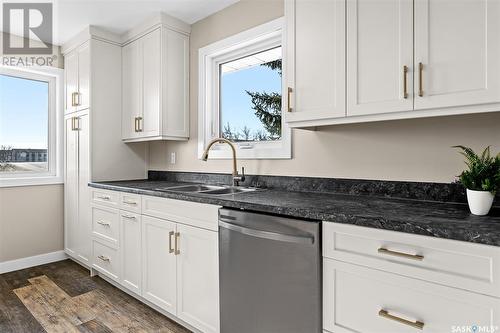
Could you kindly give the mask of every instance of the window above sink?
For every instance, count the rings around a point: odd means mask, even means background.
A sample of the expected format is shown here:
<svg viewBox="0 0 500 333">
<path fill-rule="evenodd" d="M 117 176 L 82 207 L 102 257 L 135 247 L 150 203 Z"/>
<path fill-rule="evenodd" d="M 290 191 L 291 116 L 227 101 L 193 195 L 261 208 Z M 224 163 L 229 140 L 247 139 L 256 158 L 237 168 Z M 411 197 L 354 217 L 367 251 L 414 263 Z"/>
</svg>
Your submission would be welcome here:
<svg viewBox="0 0 500 333">
<path fill-rule="evenodd" d="M 209 45 L 199 50 L 199 117 L 198 154 L 200 158 L 207 143 L 217 137 L 227 138 L 236 145 L 238 158 L 255 159 L 291 158 L 291 133 L 282 116 L 283 77 L 282 69 L 284 49 L 283 34 L 283 19 L 280 18 Z M 232 157 L 228 146 L 216 145 L 209 158 L 228 159 Z"/>
</svg>

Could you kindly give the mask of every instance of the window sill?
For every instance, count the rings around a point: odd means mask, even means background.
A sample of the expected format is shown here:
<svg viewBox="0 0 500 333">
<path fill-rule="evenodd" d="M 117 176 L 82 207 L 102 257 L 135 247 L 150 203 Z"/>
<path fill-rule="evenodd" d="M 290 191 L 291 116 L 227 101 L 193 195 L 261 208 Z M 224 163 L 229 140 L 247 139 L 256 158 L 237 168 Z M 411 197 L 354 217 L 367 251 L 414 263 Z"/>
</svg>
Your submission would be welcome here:
<svg viewBox="0 0 500 333">
<path fill-rule="evenodd" d="M 16 187 L 31 186 L 50 185 L 63 184 L 64 182 L 63 177 L 55 176 L 48 177 L 33 177 L 11 178 L 0 178 L 0 188 Z"/>
</svg>

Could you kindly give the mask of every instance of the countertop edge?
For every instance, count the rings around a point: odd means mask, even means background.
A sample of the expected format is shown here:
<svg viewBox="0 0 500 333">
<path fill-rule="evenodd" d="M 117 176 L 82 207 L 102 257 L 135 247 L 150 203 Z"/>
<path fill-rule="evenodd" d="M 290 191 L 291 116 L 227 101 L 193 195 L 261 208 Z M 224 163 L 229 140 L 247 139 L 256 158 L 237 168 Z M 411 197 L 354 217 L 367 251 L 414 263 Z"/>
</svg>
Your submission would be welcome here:
<svg viewBox="0 0 500 333">
<path fill-rule="evenodd" d="M 270 204 L 254 203 L 250 203 L 243 201 L 238 201 L 232 195 L 230 200 L 219 197 L 210 197 L 193 194 L 185 194 L 169 192 L 165 192 L 94 182 L 87 184 L 93 188 L 143 195 L 208 204 L 237 209 L 241 209 L 258 212 L 312 220 L 338 223 L 398 232 L 451 240 L 488 246 L 500 247 L 500 238 L 494 239 L 496 237 L 479 237 L 471 234 L 465 239 L 462 233 L 457 232 L 458 228 L 446 228 L 446 230 L 440 230 L 429 228 L 429 224 L 401 219 L 388 219 L 382 216 L 378 217 L 357 216 L 340 212 L 324 213 L 315 213 L 306 209 L 298 208 L 280 207 Z M 457 222 L 453 225 L 457 225 L 462 222 Z"/>
</svg>

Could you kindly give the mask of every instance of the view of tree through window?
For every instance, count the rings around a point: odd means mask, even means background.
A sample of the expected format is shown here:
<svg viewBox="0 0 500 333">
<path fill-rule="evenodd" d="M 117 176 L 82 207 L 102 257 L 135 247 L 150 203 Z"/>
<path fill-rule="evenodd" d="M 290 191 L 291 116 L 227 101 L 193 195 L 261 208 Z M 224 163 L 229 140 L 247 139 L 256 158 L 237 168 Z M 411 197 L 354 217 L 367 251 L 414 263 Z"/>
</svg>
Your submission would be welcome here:
<svg viewBox="0 0 500 333">
<path fill-rule="evenodd" d="M 282 124 L 281 120 L 282 90 L 282 48 L 278 47 L 229 62 L 220 65 L 220 132 L 223 137 L 233 141 L 266 141 L 279 140 L 281 136 Z"/>
<path fill-rule="evenodd" d="M 0 75 L 0 172 L 48 172 L 48 136 L 49 84 L 45 82 L 4 75 Z"/>
</svg>

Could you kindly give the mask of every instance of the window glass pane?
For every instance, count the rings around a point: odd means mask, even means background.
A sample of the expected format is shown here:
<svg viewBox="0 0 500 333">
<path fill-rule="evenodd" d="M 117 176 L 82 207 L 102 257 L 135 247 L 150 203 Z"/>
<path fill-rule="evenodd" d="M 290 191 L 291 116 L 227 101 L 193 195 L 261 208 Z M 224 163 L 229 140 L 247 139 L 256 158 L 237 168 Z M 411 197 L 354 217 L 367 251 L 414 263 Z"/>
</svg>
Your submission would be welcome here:
<svg viewBox="0 0 500 333">
<path fill-rule="evenodd" d="M 49 84 L 45 82 L 4 75 L 0 75 L 0 172 L 4 173 L 11 172 L 36 173 L 48 171 L 48 122 Z"/>
<path fill-rule="evenodd" d="M 262 141 L 279 140 L 281 136 L 281 127 L 282 55 L 282 47 L 277 47 L 259 53 L 225 63 L 220 65 L 220 111 L 219 120 L 221 136 L 234 141 Z"/>
</svg>

